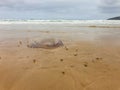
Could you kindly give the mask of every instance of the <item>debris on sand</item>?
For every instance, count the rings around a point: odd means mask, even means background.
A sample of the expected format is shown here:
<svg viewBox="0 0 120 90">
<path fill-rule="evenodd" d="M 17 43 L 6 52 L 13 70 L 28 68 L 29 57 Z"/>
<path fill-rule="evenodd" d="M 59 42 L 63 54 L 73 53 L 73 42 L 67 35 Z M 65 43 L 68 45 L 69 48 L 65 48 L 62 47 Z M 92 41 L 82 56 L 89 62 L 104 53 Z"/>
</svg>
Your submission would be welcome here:
<svg viewBox="0 0 120 90">
<path fill-rule="evenodd" d="M 63 59 L 60 59 L 61 62 L 63 62 Z"/>
<path fill-rule="evenodd" d="M 68 49 L 65 45 L 65 50 L 69 50 Z"/>
<path fill-rule="evenodd" d="M 84 64 L 84 67 L 88 67 L 88 63 L 86 61 Z"/>
<path fill-rule="evenodd" d="M 74 54 L 74 56 L 77 56 L 79 54 Z"/>
<path fill-rule="evenodd" d="M 32 48 L 41 48 L 50 49 L 59 47 L 64 45 L 62 41 L 57 39 L 44 39 L 41 41 L 34 41 L 28 45 L 27 46 L 27 47 Z"/>
<path fill-rule="evenodd" d="M 63 70 L 62 74 L 64 75 L 65 73 Z"/>
<path fill-rule="evenodd" d="M 22 45 L 22 41 L 19 41 L 19 44 Z"/>
<path fill-rule="evenodd" d="M 84 63 L 84 67 L 87 67 L 89 65 L 85 64 Z"/>
<path fill-rule="evenodd" d="M 36 63 L 36 59 L 33 59 L 33 63 Z"/>
<path fill-rule="evenodd" d="M 102 58 L 97 57 L 96 60 L 102 60 Z"/>
<path fill-rule="evenodd" d="M 77 52 L 78 50 L 79 49 L 74 50 Z"/>
</svg>

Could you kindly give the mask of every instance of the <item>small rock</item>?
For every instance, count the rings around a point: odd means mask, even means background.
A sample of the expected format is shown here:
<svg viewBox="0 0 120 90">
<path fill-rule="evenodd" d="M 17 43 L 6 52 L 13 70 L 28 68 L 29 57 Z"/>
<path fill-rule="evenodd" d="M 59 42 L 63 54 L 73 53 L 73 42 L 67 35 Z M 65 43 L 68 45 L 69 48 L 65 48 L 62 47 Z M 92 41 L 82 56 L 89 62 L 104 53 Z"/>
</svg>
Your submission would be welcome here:
<svg viewBox="0 0 120 90">
<path fill-rule="evenodd" d="M 34 58 L 33 63 L 36 63 L 36 59 L 35 60 Z"/>
<path fill-rule="evenodd" d="M 22 41 L 19 41 L 19 44 L 22 45 Z"/>
<path fill-rule="evenodd" d="M 99 60 L 99 58 L 96 58 L 96 60 Z"/>
<path fill-rule="evenodd" d="M 97 57 L 96 60 L 102 60 L 102 58 Z"/>
<path fill-rule="evenodd" d="M 77 56 L 79 54 L 74 54 L 74 56 Z"/>
<path fill-rule="evenodd" d="M 84 63 L 84 67 L 87 67 L 89 65 L 85 64 Z"/>
<path fill-rule="evenodd" d="M 65 50 L 69 50 L 68 49 L 65 45 Z"/>
<path fill-rule="evenodd" d="M 78 50 L 79 49 L 74 50 L 77 52 Z"/>
<path fill-rule="evenodd" d="M 63 62 L 63 59 L 60 59 L 61 62 Z"/>
<path fill-rule="evenodd" d="M 63 70 L 62 74 L 64 75 L 65 73 Z"/>
<path fill-rule="evenodd" d="M 84 67 L 88 67 L 88 63 L 86 61 L 84 64 Z"/>
</svg>

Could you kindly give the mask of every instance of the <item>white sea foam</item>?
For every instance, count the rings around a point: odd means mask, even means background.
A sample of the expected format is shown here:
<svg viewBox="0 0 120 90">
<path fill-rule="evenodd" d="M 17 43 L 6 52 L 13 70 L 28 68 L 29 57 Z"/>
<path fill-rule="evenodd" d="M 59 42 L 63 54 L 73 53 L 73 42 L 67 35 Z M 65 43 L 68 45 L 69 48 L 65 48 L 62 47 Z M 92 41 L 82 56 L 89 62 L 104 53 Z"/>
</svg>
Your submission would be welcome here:
<svg viewBox="0 0 120 90">
<path fill-rule="evenodd" d="M 120 27 L 120 20 L 0 20 L 0 24 L 6 24 L 4 25 L 9 24 L 42 24 L 40 25 L 45 24 L 56 24 L 60 25 L 63 24 L 61 25 L 65 24 L 72 25 L 87 26 L 115 26 Z"/>
<path fill-rule="evenodd" d="M 1 30 L 0 37 L 1 42 L 2 40 L 5 41 L 4 39 L 19 38 L 27 38 L 31 39 L 36 38 L 34 39 L 45 38 L 63 38 L 61 39 L 69 38 L 69 40 L 80 40 L 78 39 L 85 40 L 99 40 L 100 38 L 104 40 L 104 38 L 109 37 L 110 37 L 109 42 L 112 37 L 113 40 L 114 38 L 116 42 L 120 40 L 120 21 L 110 20 L 0 20 L 0 32 Z"/>
</svg>

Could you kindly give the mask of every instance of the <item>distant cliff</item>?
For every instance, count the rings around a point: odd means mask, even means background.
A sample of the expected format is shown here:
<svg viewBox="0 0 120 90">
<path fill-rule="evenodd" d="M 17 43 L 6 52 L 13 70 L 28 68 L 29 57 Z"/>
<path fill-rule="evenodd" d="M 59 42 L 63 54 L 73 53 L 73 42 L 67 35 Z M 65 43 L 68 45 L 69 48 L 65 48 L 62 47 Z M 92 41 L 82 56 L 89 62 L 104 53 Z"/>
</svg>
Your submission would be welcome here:
<svg viewBox="0 0 120 90">
<path fill-rule="evenodd" d="M 110 18 L 107 20 L 120 20 L 120 16 L 116 17 Z"/>
</svg>

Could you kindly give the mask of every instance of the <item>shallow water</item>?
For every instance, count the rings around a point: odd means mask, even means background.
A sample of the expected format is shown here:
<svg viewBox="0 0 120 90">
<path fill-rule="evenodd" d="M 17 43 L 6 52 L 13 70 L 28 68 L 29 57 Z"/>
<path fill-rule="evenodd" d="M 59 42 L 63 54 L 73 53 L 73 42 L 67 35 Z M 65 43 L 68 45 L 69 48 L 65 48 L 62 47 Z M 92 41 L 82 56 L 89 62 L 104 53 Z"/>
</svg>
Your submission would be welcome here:
<svg viewBox="0 0 120 90">
<path fill-rule="evenodd" d="M 105 24 L 105 22 L 104 21 L 102 25 L 102 22 L 97 24 L 98 23 L 89 22 L 82 24 L 80 22 L 76 23 L 65 23 L 61 22 L 57 23 L 53 22 L 45 23 L 34 23 L 36 22 L 28 23 L 19 23 L 19 24 L 16 22 L 7 24 L 9 23 L 0 24 L 0 41 L 20 39 L 34 39 L 39 38 L 37 39 L 48 38 L 58 38 L 63 40 L 65 39 L 69 39 L 70 41 L 75 40 L 73 41 L 84 40 L 95 41 L 102 42 L 107 43 L 105 42 L 111 43 L 118 44 L 120 39 L 120 33 L 119 22 L 118 24 L 116 23 L 110 27 L 112 23 Z M 114 20 L 113 22 L 115 22 Z M 103 27 L 100 27 L 101 26 Z"/>
</svg>

